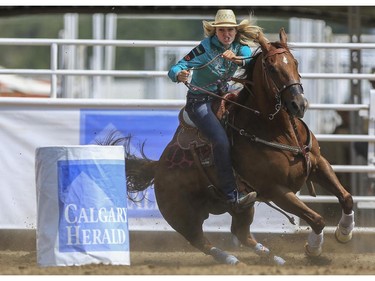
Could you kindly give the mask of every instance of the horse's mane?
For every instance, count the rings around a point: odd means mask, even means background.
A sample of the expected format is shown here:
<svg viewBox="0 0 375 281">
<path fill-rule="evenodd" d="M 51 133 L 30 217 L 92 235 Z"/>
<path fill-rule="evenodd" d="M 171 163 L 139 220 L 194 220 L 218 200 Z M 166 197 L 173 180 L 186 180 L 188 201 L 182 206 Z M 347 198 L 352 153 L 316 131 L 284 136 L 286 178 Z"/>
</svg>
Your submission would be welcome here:
<svg viewBox="0 0 375 281">
<path fill-rule="evenodd" d="M 241 78 L 244 79 L 249 78 L 247 77 L 252 77 L 254 70 L 255 64 L 262 51 L 260 47 L 258 47 L 254 52 L 251 58 L 250 62 L 245 69 L 245 71 Z M 279 48 L 283 48 L 287 50 L 288 51 L 290 51 L 290 49 L 288 45 L 284 43 L 278 41 L 269 43 L 277 49 Z"/>
<path fill-rule="evenodd" d="M 272 45 L 276 48 L 283 48 L 287 50 L 288 51 L 290 51 L 290 49 L 288 45 L 288 44 L 283 43 L 278 41 L 274 42 L 272 42 L 271 45 Z"/>
<path fill-rule="evenodd" d="M 252 82 L 252 81 L 249 80 L 249 78 L 253 77 L 253 74 L 256 62 L 259 57 L 260 57 L 261 53 L 262 53 L 260 48 L 257 48 L 253 54 L 252 53 L 251 59 L 249 63 L 246 67 L 244 73 L 239 77 L 240 79 Z M 246 88 L 245 86 L 242 91 L 238 94 L 237 101 L 238 103 L 243 104 L 247 99 L 249 95 L 248 91 L 245 89 L 251 87 L 251 84 L 248 84 Z M 238 108 L 236 107 L 232 108 L 235 110 Z"/>
<path fill-rule="evenodd" d="M 262 53 L 261 49 L 259 46 L 255 51 L 251 57 L 250 63 L 246 66 L 245 71 L 242 77 L 241 78 L 245 79 L 249 77 L 252 77 L 254 70 L 256 62 L 258 58 Z"/>
</svg>

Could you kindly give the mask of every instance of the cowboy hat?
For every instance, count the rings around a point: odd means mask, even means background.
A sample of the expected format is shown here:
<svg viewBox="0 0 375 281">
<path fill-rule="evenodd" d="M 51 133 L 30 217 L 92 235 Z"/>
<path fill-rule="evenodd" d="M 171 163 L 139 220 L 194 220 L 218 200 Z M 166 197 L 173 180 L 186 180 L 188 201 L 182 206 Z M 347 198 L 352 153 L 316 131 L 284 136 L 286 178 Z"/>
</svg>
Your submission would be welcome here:
<svg viewBox="0 0 375 281">
<path fill-rule="evenodd" d="M 237 27 L 238 25 L 236 19 L 236 17 L 233 11 L 229 9 L 221 9 L 219 10 L 218 10 L 216 15 L 215 17 L 215 21 L 210 23 L 213 27 Z"/>
</svg>

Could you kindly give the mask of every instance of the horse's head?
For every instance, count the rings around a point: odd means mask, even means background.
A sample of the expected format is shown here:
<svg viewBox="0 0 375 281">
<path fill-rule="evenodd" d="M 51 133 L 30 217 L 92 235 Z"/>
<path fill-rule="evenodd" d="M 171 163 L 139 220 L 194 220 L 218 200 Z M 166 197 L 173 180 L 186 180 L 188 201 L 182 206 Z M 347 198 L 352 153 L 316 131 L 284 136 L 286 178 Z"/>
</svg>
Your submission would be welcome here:
<svg viewBox="0 0 375 281">
<path fill-rule="evenodd" d="M 291 115 L 301 118 L 303 117 L 308 105 L 307 99 L 304 96 L 303 88 L 300 80 L 300 76 L 298 70 L 298 63 L 291 53 L 287 45 L 287 36 L 283 28 L 279 32 L 280 41 L 271 43 L 261 34 L 258 39 L 258 41 L 262 50 L 263 57 L 262 61 L 266 82 L 271 92 L 275 94 L 276 98 L 287 111 Z"/>
</svg>

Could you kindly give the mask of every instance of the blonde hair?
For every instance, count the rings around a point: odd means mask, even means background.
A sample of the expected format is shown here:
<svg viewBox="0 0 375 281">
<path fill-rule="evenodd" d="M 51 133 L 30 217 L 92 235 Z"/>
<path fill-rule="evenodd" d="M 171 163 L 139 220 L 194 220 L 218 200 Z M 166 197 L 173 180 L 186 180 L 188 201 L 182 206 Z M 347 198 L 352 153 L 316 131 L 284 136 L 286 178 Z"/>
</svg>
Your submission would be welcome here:
<svg viewBox="0 0 375 281">
<path fill-rule="evenodd" d="M 246 20 L 241 21 L 239 25 L 236 27 L 237 31 L 236 41 L 239 41 L 241 44 L 250 46 L 254 45 L 254 41 L 257 41 L 261 34 L 263 37 L 263 29 L 260 27 L 255 25 L 251 25 L 250 20 L 244 19 Z M 203 21 L 203 26 L 204 34 L 206 37 L 210 37 L 214 36 L 216 31 L 215 29 L 216 27 L 212 25 L 213 24 L 207 21 Z"/>
</svg>

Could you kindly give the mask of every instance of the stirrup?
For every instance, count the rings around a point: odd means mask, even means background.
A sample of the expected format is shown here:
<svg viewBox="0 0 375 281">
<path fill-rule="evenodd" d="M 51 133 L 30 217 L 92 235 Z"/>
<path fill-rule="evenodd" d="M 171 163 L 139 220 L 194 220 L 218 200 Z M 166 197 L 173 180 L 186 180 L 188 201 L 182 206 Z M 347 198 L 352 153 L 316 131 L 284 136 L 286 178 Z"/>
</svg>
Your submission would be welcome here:
<svg viewBox="0 0 375 281">
<path fill-rule="evenodd" d="M 239 209 L 243 209 L 248 208 L 252 206 L 256 200 L 257 196 L 257 193 L 254 191 L 242 196 L 241 196 L 238 194 L 236 199 L 235 200 L 231 200 L 231 204 L 232 203 L 234 208 Z"/>
<path fill-rule="evenodd" d="M 254 191 L 243 196 L 238 198 L 236 204 L 240 207 L 244 207 L 242 208 L 248 207 L 253 204 L 256 201 L 257 193 Z"/>
</svg>

